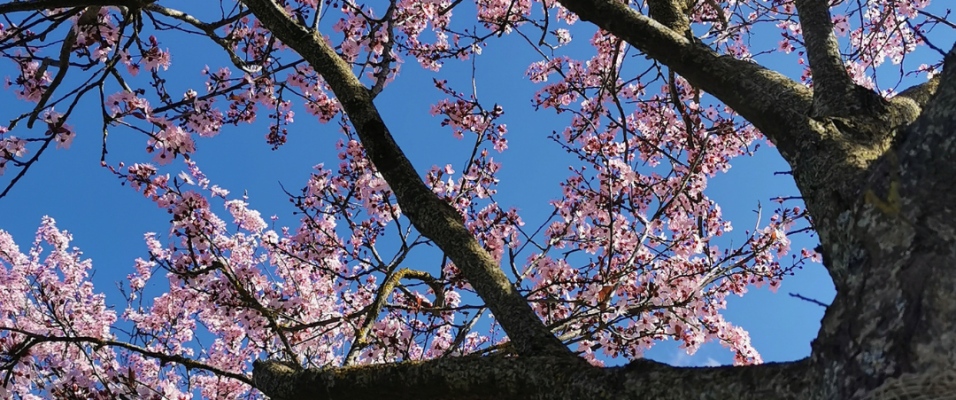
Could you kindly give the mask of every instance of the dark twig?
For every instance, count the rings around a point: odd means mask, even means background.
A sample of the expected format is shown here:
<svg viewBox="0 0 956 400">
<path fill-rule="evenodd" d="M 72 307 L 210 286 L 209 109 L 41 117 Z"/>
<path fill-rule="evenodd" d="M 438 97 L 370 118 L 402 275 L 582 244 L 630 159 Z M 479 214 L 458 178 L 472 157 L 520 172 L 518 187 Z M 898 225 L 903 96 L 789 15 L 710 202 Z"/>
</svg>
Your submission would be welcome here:
<svg viewBox="0 0 956 400">
<path fill-rule="evenodd" d="M 829 305 L 818 300 L 806 297 L 796 293 L 789 293 L 789 296 L 805 301 L 812 303 L 825 308 L 829 307 Z"/>
</svg>

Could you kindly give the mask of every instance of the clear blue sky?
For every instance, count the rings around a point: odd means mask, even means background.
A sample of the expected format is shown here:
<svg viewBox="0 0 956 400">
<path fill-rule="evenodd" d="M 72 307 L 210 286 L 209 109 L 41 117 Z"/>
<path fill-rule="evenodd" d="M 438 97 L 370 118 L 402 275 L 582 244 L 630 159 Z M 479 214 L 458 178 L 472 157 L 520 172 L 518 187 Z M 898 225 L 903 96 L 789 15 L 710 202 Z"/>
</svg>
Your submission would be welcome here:
<svg viewBox="0 0 956 400">
<path fill-rule="evenodd" d="M 74 235 L 74 242 L 94 263 L 96 288 L 107 294 L 108 302 L 123 308 L 116 288 L 133 269 L 133 259 L 147 256 L 142 238 L 145 232 L 159 232 L 163 238 L 168 230 L 168 215 L 99 165 L 100 140 L 97 104 L 84 104 L 88 119 L 71 120 L 78 133 L 71 150 L 50 150 L 7 197 L 0 200 L 0 228 L 11 232 L 21 248 L 28 248 L 42 216 L 49 215 Z M 503 104 L 510 149 L 494 157 L 503 164 L 497 199 L 506 207 L 517 207 L 528 226 L 538 226 L 552 211 L 548 201 L 561 195 L 558 183 L 567 177 L 567 166 L 577 162 L 546 137 L 554 130 L 561 131 L 568 119 L 548 111 L 534 113 L 530 100 L 536 88 L 523 74 L 530 63 L 539 59 L 517 35 L 494 39 L 477 60 L 477 91 L 483 102 Z M 300 109 L 290 131 L 288 144 L 273 152 L 265 142 L 266 123 L 225 128 L 217 138 L 197 138 L 198 151 L 194 159 L 211 180 L 238 196 L 247 190 L 251 207 L 267 216 L 278 215 L 278 226 L 297 226 L 298 219 L 279 184 L 292 191 L 304 186 L 314 164 L 336 165 L 334 143 L 342 137 L 335 124 L 323 125 L 313 121 Z M 432 77 L 440 76 L 462 92 L 470 89 L 471 62 L 448 62 L 439 74 L 421 70 L 413 59 L 407 59 L 397 80 L 375 101 L 391 131 L 420 172 L 434 165 L 452 164 L 459 172 L 468 150 L 468 141 L 459 141 L 427 111 L 442 96 L 432 85 Z M 744 298 L 732 298 L 725 314 L 730 321 L 747 329 L 765 361 L 787 361 L 807 356 L 824 309 L 786 295 L 791 291 L 829 303 L 835 293 L 822 265 L 811 264 L 785 281 L 776 295 L 765 289 L 753 289 Z M 763 144 L 755 156 L 736 158 L 730 171 L 710 181 L 707 194 L 721 205 L 725 217 L 736 224 L 731 237 L 743 241 L 743 231 L 753 227 L 758 201 L 772 211 L 771 197 L 799 195 L 790 177 L 773 173 L 790 170 L 773 148 Z M 192 39 L 187 47 L 174 39 L 160 37 L 173 54 L 169 78 L 170 93 L 181 93 L 191 86 L 202 93 L 200 71 L 206 64 L 213 68 L 230 64 L 219 48 Z M 687 356 L 672 342 L 659 344 L 646 356 L 677 365 L 731 364 L 733 354 L 716 343 L 705 345 L 695 356 Z M 150 162 L 152 157 L 143 151 L 147 137 L 114 127 L 110 137 L 108 163 Z M 5 120 L 27 109 L 28 105 L 17 101 L 11 92 L 1 92 Z M 793 76 L 795 56 L 771 56 L 760 59 L 769 67 L 784 70 Z M 593 29 L 580 23 L 574 31 L 576 46 L 585 45 Z M 792 250 L 816 246 L 816 239 L 805 235 L 794 237 Z M 779 35 L 754 44 L 754 51 L 775 48 Z M 181 159 L 162 170 L 173 175 L 184 169 Z M 0 62 L 0 76 L 12 75 L 10 61 Z M 15 170 L 0 178 L 0 185 L 9 181 Z M 930 61 L 939 59 L 926 52 Z"/>
</svg>

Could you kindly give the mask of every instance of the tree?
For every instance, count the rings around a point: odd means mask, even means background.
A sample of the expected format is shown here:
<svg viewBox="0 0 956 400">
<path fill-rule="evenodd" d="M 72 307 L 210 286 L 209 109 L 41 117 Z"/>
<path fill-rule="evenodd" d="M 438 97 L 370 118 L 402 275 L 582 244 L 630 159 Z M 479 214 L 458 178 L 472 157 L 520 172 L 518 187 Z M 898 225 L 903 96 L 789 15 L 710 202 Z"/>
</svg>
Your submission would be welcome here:
<svg viewBox="0 0 956 400">
<path fill-rule="evenodd" d="M 148 236 L 149 260 L 138 260 L 124 317 L 134 328 L 130 341 L 119 340 L 110 328 L 117 318 L 87 281 L 90 264 L 68 247 L 69 236 L 46 220 L 31 251 L 24 254 L 0 231 L 0 300 L 0 357 L 4 390 L 28 399 L 35 391 L 62 398 L 185 397 L 195 389 L 208 398 L 265 395 L 275 399 L 334 398 L 819 398 L 936 398 L 956 390 L 954 371 L 956 184 L 955 146 L 949 132 L 956 124 L 956 49 L 947 53 L 941 74 L 899 93 L 876 92 L 873 71 L 888 56 L 897 61 L 927 41 L 922 31 L 952 22 L 923 10 L 927 1 L 827 2 L 820 0 L 753 2 L 648 0 L 646 7 L 601 0 L 560 0 L 556 2 L 478 2 L 479 29 L 455 32 L 448 21 L 462 2 L 390 2 L 381 15 L 362 4 L 248 0 L 216 10 L 181 11 L 156 2 L 127 0 L 37 1 L 0 4 L 0 14 L 19 18 L 3 28 L 0 44 L 21 71 L 11 86 L 32 110 L 12 120 L 0 147 L 5 164 L 20 168 L 7 191 L 53 142 L 68 147 L 75 134 L 68 121 L 80 99 L 100 96 L 104 132 L 117 125 L 145 133 L 159 164 L 194 152 L 191 134 L 214 136 L 224 125 L 250 121 L 268 109 L 271 145 L 282 145 L 292 115 L 290 98 L 297 98 L 323 123 L 339 118 L 344 132 L 338 171 L 319 168 L 301 194 L 290 195 L 304 217 L 300 229 L 275 232 L 240 198 L 225 201 L 239 232 L 230 233 L 210 208 L 210 198 L 229 197 L 190 162 L 190 173 L 171 178 L 147 163 L 109 169 L 171 213 L 173 239 L 169 247 Z M 536 105 L 574 114 L 570 126 L 554 138 L 591 169 L 574 170 L 542 236 L 526 235 L 517 214 L 490 202 L 497 167 L 488 152 L 506 147 L 500 107 L 487 107 L 438 80 L 435 85 L 450 97 L 433 108 L 457 134 L 477 134 L 473 154 L 457 181 L 450 166 L 429 171 L 423 181 L 393 139 L 373 100 L 397 74 L 396 58 L 413 56 L 425 68 L 439 69 L 443 59 L 474 56 L 490 38 L 530 26 L 540 30 L 539 48 L 571 39 L 550 13 L 569 24 L 579 18 L 600 28 L 591 41 L 597 53 L 588 63 L 546 55 L 528 71 L 533 80 L 558 79 L 542 88 Z M 775 285 L 790 270 L 772 257 L 787 250 L 786 233 L 807 214 L 798 208 L 781 208 L 769 225 L 752 233 L 744 245 L 720 251 L 708 242 L 726 229 L 718 207 L 701 193 L 706 180 L 763 133 L 790 165 L 820 241 L 824 264 L 838 289 L 809 357 L 796 362 L 696 369 L 676 368 L 638 358 L 643 345 L 669 335 L 692 347 L 704 340 L 720 340 L 736 351 L 739 364 L 760 363 L 745 334 L 719 316 L 724 297 L 754 283 Z M 229 55 L 234 68 L 208 72 L 207 94 L 190 91 L 181 99 L 167 91 L 162 71 L 170 56 L 160 41 L 166 30 L 184 30 L 213 41 Z M 751 61 L 745 35 L 766 19 L 786 28 L 781 49 L 804 51 L 810 68 L 801 84 Z M 450 260 L 436 273 L 399 267 L 408 250 L 432 242 Z M 143 285 L 160 268 L 166 271 L 171 289 L 142 309 Z M 635 49 L 658 63 L 637 79 L 622 75 L 624 55 Z M 472 331 L 475 319 L 488 309 L 509 339 L 498 342 Z M 373 251 L 384 229 L 397 229 L 401 243 L 393 261 Z M 501 267 L 525 242 L 539 247 L 524 265 L 506 274 Z M 636 358 L 624 367 L 604 368 L 592 353 L 598 349 Z M 340 9 L 335 42 L 319 27 L 324 8 Z M 201 324 L 216 340 L 199 356 L 188 345 Z M 48 126 L 40 138 L 14 138 L 18 123 L 32 127 L 37 120 Z M 662 163 L 671 167 L 663 176 L 644 169 Z M 834 31 L 851 33 L 843 52 Z M 711 27 L 703 39 L 695 37 L 697 25 Z M 437 33 L 433 42 L 422 35 L 430 25 Z M 545 10 L 543 20 L 532 17 L 532 6 Z M 587 256 L 556 255 L 562 247 Z M 53 248 L 41 261 L 41 241 Z M 73 72 L 90 78 L 65 80 Z M 399 218 L 408 218 L 419 238 Z"/>
</svg>

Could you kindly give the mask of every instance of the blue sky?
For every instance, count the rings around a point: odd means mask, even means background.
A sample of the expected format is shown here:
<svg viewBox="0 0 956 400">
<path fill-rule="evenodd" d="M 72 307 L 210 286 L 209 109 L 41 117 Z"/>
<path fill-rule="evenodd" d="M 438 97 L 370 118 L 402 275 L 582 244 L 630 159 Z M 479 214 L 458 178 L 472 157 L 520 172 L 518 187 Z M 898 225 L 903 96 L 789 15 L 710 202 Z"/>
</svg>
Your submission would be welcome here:
<svg viewBox="0 0 956 400">
<path fill-rule="evenodd" d="M 77 127 L 77 137 L 70 150 L 50 150 L 6 198 L 0 199 L 0 228 L 10 232 L 22 249 L 28 247 L 43 215 L 54 217 L 60 228 L 73 232 L 74 242 L 94 264 L 96 289 L 105 292 L 110 303 L 123 301 L 116 289 L 133 269 L 133 259 L 146 256 L 143 233 L 168 231 L 168 215 L 99 165 L 100 140 L 97 104 L 84 104 L 85 110 L 77 115 L 91 115 L 70 122 Z M 539 226 L 552 211 L 548 201 L 561 195 L 559 184 L 567 175 L 567 166 L 577 162 L 546 137 L 554 130 L 561 131 L 568 120 L 549 111 L 534 113 L 530 101 L 536 87 L 523 75 L 529 63 L 539 60 L 518 35 L 512 35 L 494 40 L 476 60 L 478 95 L 483 102 L 503 104 L 510 148 L 494 158 L 502 163 L 497 199 L 504 207 L 517 207 L 528 226 Z M 335 124 L 321 125 L 300 109 L 289 133 L 288 144 L 273 152 L 265 142 L 266 123 L 226 128 L 215 138 L 197 138 L 198 151 L 193 158 L 213 182 L 231 191 L 234 196 L 248 192 L 250 205 L 265 216 L 278 215 L 278 226 L 297 226 L 297 219 L 279 183 L 292 192 L 304 185 L 314 164 L 337 165 L 334 144 L 342 137 Z M 785 281 L 776 295 L 765 289 L 753 289 L 742 298 L 732 297 L 725 313 L 728 320 L 747 329 L 765 361 L 787 361 L 807 356 L 823 315 L 822 307 L 788 296 L 789 291 L 829 303 L 835 292 L 822 265 L 811 264 Z M 432 85 L 432 77 L 442 77 L 461 92 L 470 89 L 471 62 L 449 61 L 439 74 L 421 70 L 413 59 L 406 59 L 399 77 L 375 101 L 391 131 L 420 173 L 433 165 L 452 164 L 459 172 L 469 149 L 468 141 L 459 141 L 427 111 L 442 96 Z M 773 148 L 763 144 L 753 157 L 738 157 L 729 172 L 711 180 L 707 194 L 723 208 L 724 216 L 736 224 L 731 236 L 743 241 L 743 231 L 753 226 L 758 202 L 764 205 L 764 224 L 775 197 L 800 195 L 789 176 L 773 173 L 790 170 Z M 171 93 L 180 93 L 191 86 L 202 92 L 200 71 L 206 64 L 213 68 L 228 64 L 228 59 L 215 47 L 199 42 L 184 43 L 159 37 L 172 52 L 170 78 Z M 649 358 L 677 365 L 712 365 L 732 363 L 732 353 L 712 342 L 690 357 L 673 342 L 664 342 L 647 352 Z M 109 138 L 109 163 L 150 162 L 152 157 L 143 151 L 147 137 L 114 127 Z M 773 55 L 762 59 L 768 67 L 795 73 L 795 57 Z M 16 100 L 11 92 L 1 92 L 5 116 L 17 115 L 30 106 Z M 585 45 L 593 29 L 581 24 L 573 31 L 577 47 Z M 816 239 L 805 234 L 793 238 L 793 250 L 816 246 Z M 753 45 L 755 49 L 775 48 L 778 35 Z M 174 175 L 185 168 L 180 160 L 163 170 Z M 0 76 L 12 75 L 9 61 L 0 63 Z M 5 185 L 15 172 L 10 170 L 0 180 Z M 932 54 L 924 53 L 927 61 L 937 61 Z"/>
</svg>

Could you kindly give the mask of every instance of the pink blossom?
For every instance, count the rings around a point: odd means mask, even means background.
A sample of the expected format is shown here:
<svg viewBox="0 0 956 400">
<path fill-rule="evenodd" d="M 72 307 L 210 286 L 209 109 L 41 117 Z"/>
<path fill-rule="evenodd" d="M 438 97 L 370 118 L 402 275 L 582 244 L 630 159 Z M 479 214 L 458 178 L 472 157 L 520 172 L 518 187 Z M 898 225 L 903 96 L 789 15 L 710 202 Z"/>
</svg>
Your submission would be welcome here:
<svg viewBox="0 0 956 400">
<path fill-rule="evenodd" d="M 153 47 L 142 53 L 142 59 L 147 70 L 157 70 L 160 66 L 164 70 L 168 70 L 170 63 L 170 55 L 167 48 L 165 51 L 157 47 Z"/>
</svg>

